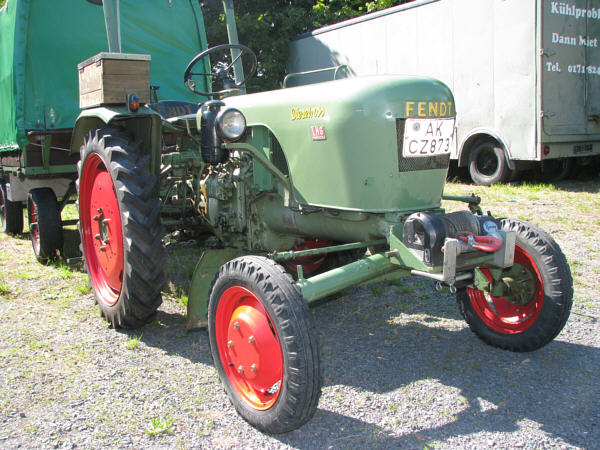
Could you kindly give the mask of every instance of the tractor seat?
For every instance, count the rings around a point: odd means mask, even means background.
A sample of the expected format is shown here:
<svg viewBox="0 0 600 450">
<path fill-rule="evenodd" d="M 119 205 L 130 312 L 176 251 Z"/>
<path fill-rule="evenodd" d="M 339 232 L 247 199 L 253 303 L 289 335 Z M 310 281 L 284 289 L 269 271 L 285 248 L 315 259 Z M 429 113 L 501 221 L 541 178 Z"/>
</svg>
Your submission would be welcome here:
<svg viewBox="0 0 600 450">
<path fill-rule="evenodd" d="M 190 102 L 180 101 L 163 100 L 146 105 L 161 115 L 161 117 L 172 125 L 178 128 L 185 129 L 189 128 L 194 130 L 196 127 L 196 114 L 199 108 L 199 104 Z"/>
<path fill-rule="evenodd" d="M 166 100 L 162 100 L 157 102 L 146 105 L 161 115 L 164 120 L 176 117 L 196 114 L 199 108 L 199 104 L 190 102 Z"/>
</svg>

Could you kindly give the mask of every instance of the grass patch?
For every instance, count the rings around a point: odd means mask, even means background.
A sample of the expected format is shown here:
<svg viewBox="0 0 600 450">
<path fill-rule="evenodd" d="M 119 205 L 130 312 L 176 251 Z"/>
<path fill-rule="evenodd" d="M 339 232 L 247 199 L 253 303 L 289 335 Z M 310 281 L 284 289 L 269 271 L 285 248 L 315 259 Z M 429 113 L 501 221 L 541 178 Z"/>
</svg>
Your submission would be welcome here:
<svg viewBox="0 0 600 450">
<path fill-rule="evenodd" d="M 144 430 L 145 434 L 151 437 L 156 436 L 162 434 L 169 434 L 173 432 L 172 425 L 172 420 L 164 419 L 160 417 L 156 417 L 151 419 L 150 425 Z"/>
<path fill-rule="evenodd" d="M 137 336 L 130 336 L 127 340 L 125 344 L 125 347 L 130 350 L 133 350 L 138 348 L 140 344 L 143 334 L 141 334 Z"/>
<path fill-rule="evenodd" d="M 12 291 L 9 285 L 5 283 L 0 283 L 0 295 L 8 295 L 12 293 Z"/>
</svg>

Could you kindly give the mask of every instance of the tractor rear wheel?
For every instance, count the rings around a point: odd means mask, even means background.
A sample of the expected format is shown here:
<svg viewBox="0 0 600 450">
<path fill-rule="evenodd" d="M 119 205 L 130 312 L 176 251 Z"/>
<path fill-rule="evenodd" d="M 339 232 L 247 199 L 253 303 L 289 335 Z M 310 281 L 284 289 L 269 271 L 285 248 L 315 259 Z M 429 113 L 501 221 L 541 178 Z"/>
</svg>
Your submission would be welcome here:
<svg viewBox="0 0 600 450">
<path fill-rule="evenodd" d="M 486 140 L 481 142 L 472 149 L 469 154 L 468 168 L 471 178 L 475 184 L 487 186 L 502 182 L 506 182 L 510 179 L 512 172 L 509 167 L 503 150 L 498 144 L 491 140 Z"/>
<path fill-rule="evenodd" d="M 38 188 L 30 191 L 28 195 L 28 203 L 27 207 L 29 224 L 29 233 L 35 255 L 39 262 L 44 264 L 51 260 L 56 258 L 57 252 L 61 250 L 63 246 L 63 238 L 61 217 L 57 200 L 53 190 L 49 188 Z"/>
<path fill-rule="evenodd" d="M 136 328 L 150 322 L 162 300 L 161 289 L 164 283 L 163 267 L 165 259 L 165 253 L 162 243 L 163 230 L 160 220 L 160 204 L 157 191 L 157 177 L 150 172 L 150 154 L 145 154 L 138 143 L 131 142 L 128 134 L 115 127 L 103 127 L 89 134 L 81 148 L 81 157 L 78 166 L 78 189 L 79 229 L 81 237 L 81 248 L 97 302 L 104 316 L 115 327 Z"/>
<path fill-rule="evenodd" d="M 0 218 L 3 231 L 8 234 L 20 234 L 23 230 L 23 214 L 21 202 L 8 201 L 5 182 L 0 182 Z"/>
<path fill-rule="evenodd" d="M 321 378 L 318 343 L 315 327 L 306 302 L 291 277 L 281 266 L 266 258 L 255 256 L 246 256 L 230 261 L 221 267 L 214 280 L 209 299 L 208 328 L 213 360 L 230 400 L 240 415 L 250 424 L 263 431 L 276 434 L 288 432 L 298 428 L 310 419 L 316 410 L 321 391 Z"/>
<path fill-rule="evenodd" d="M 522 352 L 536 350 L 553 340 L 563 328 L 569 316 L 573 298 L 573 282 L 566 259 L 559 246 L 547 233 L 531 224 L 517 219 L 502 219 L 502 229 L 516 231 L 516 241 L 514 263 L 513 267 L 505 270 L 503 281 L 509 285 L 511 294 L 505 297 L 496 297 L 486 292 L 472 288 L 462 288 L 457 293 L 457 298 L 461 312 L 472 331 L 485 342 L 493 346 L 513 351 Z M 491 282 L 492 278 L 488 269 L 480 269 Z"/>
</svg>

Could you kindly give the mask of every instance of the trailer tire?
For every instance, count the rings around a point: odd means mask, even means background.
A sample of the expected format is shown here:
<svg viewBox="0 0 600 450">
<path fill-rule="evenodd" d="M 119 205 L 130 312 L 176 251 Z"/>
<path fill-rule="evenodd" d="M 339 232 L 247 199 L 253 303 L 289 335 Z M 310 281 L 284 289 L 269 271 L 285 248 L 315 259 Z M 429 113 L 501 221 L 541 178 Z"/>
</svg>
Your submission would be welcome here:
<svg viewBox="0 0 600 450">
<path fill-rule="evenodd" d="M 478 185 L 484 185 L 488 186 L 494 184 L 509 181 L 512 172 L 509 166 L 504 151 L 497 143 L 491 140 L 483 140 L 472 148 L 469 154 L 468 165 L 469 173 L 473 182 Z"/>
<path fill-rule="evenodd" d="M 522 274 L 529 273 L 532 281 L 532 291 L 528 303 L 510 302 L 504 297 L 495 297 L 473 288 L 461 288 L 457 293 L 457 300 L 462 314 L 472 331 L 487 344 L 504 349 L 519 352 L 525 352 L 535 350 L 547 344 L 557 336 L 564 326 L 569 316 L 573 297 L 573 283 L 569 267 L 565 257 L 557 243 L 546 232 L 527 222 L 515 219 L 502 219 L 502 229 L 516 231 L 515 266 L 521 265 Z M 482 269 L 487 278 L 492 279 L 487 269 Z"/>
<path fill-rule="evenodd" d="M 24 225 L 22 206 L 21 202 L 8 201 L 5 182 L 0 182 L 0 218 L 3 231 L 8 234 L 20 234 L 23 230 L 23 223 Z"/>
<path fill-rule="evenodd" d="M 28 195 L 27 209 L 29 224 L 29 233 L 34 253 L 40 263 L 45 264 L 57 258 L 57 251 L 61 251 L 63 246 L 63 237 L 61 217 L 57 200 L 53 190 L 49 188 L 37 188 L 30 191 Z"/>
<path fill-rule="evenodd" d="M 557 159 L 553 159 L 542 161 L 535 165 L 534 171 L 536 179 L 539 181 L 547 183 L 560 181 L 566 178 L 569 174 L 573 165 L 573 162 L 571 158 L 559 158 Z"/>
<path fill-rule="evenodd" d="M 212 357 L 228 397 L 240 415 L 253 426 L 268 433 L 277 434 L 288 432 L 298 428 L 312 417 L 316 409 L 321 391 L 321 373 L 316 329 L 308 308 L 299 288 L 281 266 L 266 258 L 257 256 L 245 256 L 230 261 L 222 266 L 214 279 L 209 298 L 208 327 Z"/>
<path fill-rule="evenodd" d="M 114 327 L 127 328 L 138 328 L 149 322 L 162 302 L 161 289 L 165 280 L 162 269 L 167 255 L 162 244 L 163 228 L 160 221 L 160 203 L 157 190 L 157 177 L 152 174 L 150 167 L 150 155 L 143 152 L 140 144 L 132 141 L 127 133 L 113 127 L 104 127 L 91 132 L 86 138 L 82 147 L 77 179 L 79 219 L 78 227 L 81 237 L 81 249 L 95 297 L 103 315 Z"/>
</svg>

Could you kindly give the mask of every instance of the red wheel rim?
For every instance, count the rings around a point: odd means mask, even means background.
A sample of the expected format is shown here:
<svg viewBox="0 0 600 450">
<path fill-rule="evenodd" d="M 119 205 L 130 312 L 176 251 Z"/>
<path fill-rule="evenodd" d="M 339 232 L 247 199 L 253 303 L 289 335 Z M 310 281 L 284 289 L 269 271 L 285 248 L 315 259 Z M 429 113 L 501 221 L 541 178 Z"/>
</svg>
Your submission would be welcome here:
<svg viewBox="0 0 600 450">
<path fill-rule="evenodd" d="M 514 334 L 523 332 L 535 323 L 542 309 L 544 297 L 544 288 L 542 278 L 537 266 L 530 255 L 521 247 L 516 244 L 514 262 L 523 266 L 529 270 L 533 276 L 536 285 L 532 299 L 526 305 L 520 305 L 510 302 L 503 297 L 496 297 L 482 291 L 469 288 L 467 292 L 472 306 L 479 318 L 490 328 L 497 332 L 504 334 Z M 486 269 L 480 269 L 488 279 L 493 280 L 490 272 Z"/>
<path fill-rule="evenodd" d="M 40 241 L 39 234 L 37 209 L 35 204 L 30 198 L 28 202 L 28 215 L 30 231 L 30 235 L 34 249 L 35 254 L 39 256 Z"/>
<path fill-rule="evenodd" d="M 249 290 L 240 286 L 232 286 L 225 291 L 220 298 L 216 313 L 215 322 L 216 339 L 220 360 L 226 375 L 236 393 L 256 410 L 267 410 L 275 404 L 279 396 L 283 379 L 283 360 L 280 342 L 272 320 L 259 299 Z"/>
<path fill-rule="evenodd" d="M 99 155 L 92 153 L 85 160 L 80 179 L 80 224 L 85 256 L 92 284 L 99 300 L 110 306 L 114 305 L 118 300 L 122 286 L 124 261 L 122 227 L 118 202 L 116 196 L 112 179 Z"/>
</svg>

